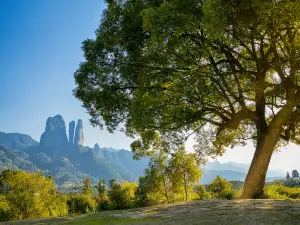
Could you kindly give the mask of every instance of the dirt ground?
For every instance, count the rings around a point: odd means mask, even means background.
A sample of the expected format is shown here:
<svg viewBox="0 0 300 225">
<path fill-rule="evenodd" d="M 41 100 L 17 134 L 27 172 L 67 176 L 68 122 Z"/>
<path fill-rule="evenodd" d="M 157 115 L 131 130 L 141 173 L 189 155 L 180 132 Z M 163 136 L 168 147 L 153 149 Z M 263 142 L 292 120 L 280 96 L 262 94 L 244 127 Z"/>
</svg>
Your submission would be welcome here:
<svg viewBox="0 0 300 225">
<path fill-rule="evenodd" d="M 158 225 L 181 224 L 186 224 L 190 225 L 197 224 L 249 224 L 253 225 L 272 224 L 300 224 L 300 201 L 282 200 L 233 200 L 229 201 L 223 200 L 212 200 L 208 201 L 199 201 L 182 203 L 178 204 L 164 205 L 127 210 L 109 211 L 99 213 L 69 217 L 50 219 L 20 221 L 1 223 L 0 224 L 9 224 L 13 225 L 18 224 L 23 225 L 40 224 L 38 225 L 53 224 L 85 224 L 89 225 L 100 224 L 148 224 Z"/>
</svg>

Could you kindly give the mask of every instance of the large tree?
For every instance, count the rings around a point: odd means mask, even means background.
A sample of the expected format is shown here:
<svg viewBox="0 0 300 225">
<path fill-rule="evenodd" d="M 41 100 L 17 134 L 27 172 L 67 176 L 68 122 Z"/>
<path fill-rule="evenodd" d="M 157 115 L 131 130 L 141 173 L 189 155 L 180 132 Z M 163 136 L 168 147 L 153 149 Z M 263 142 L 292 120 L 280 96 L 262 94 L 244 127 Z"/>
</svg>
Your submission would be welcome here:
<svg viewBox="0 0 300 225">
<path fill-rule="evenodd" d="M 268 167 L 273 151 L 281 144 L 290 141 L 300 143 L 298 126 L 300 119 L 300 88 L 299 84 L 300 54 L 299 47 L 300 2 L 295 0 L 149 0 L 107 0 L 107 8 L 104 12 L 100 26 L 97 31 L 95 40 L 85 40 L 83 46 L 85 60 L 75 74 L 76 83 L 75 96 L 81 100 L 91 116 L 91 122 L 95 125 L 106 126 L 109 131 L 114 131 L 121 125 L 129 136 L 139 135 L 140 139 L 132 144 L 132 149 L 144 153 L 151 151 L 151 145 L 154 137 L 158 134 L 165 139 L 167 143 L 181 145 L 191 132 L 195 133 L 197 143 L 196 150 L 199 156 L 213 156 L 222 155 L 226 146 L 246 143 L 252 140 L 256 147 L 255 153 L 245 183 L 242 198 L 255 198 L 262 194 Z"/>
</svg>

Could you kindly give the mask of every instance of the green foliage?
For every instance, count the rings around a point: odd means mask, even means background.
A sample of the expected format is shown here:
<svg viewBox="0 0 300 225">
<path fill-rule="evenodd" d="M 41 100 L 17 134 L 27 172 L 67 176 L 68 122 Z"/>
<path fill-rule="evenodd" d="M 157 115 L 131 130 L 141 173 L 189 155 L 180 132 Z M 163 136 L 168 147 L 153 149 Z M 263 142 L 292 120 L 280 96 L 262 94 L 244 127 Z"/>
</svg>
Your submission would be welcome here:
<svg viewBox="0 0 300 225">
<path fill-rule="evenodd" d="M 136 182 L 123 182 L 119 184 L 114 180 L 110 180 L 109 183 L 110 188 L 108 192 L 108 196 L 110 201 L 109 203 L 110 205 L 110 209 L 124 209 L 133 208 L 134 206 L 134 195 L 138 186 Z"/>
<path fill-rule="evenodd" d="M 120 124 L 125 124 L 126 135 L 139 138 L 132 146 L 136 154 L 149 152 L 155 144 L 155 135 L 159 134 L 168 142 L 180 147 L 192 131 L 196 135 L 196 151 L 201 158 L 222 155 L 227 147 L 246 144 L 245 140 L 251 140 L 261 148 L 253 164 L 264 162 L 264 171 L 257 172 L 262 168 L 256 166 L 250 167 L 248 179 L 245 183 L 246 195 L 253 197 L 260 195 L 263 188 L 264 180 L 270 158 L 274 149 L 287 142 L 292 141 L 298 144 L 300 131 L 299 63 L 300 53 L 300 2 L 293 0 L 227 0 L 209 0 L 197 1 L 193 0 L 153 1 L 121 1 L 113 0 L 108 2 L 107 8 L 104 12 L 95 40 L 86 40 L 83 44 L 85 60 L 75 73 L 76 87 L 74 93 L 90 114 L 93 125 L 106 126 L 109 131 L 117 130 Z M 169 143 L 168 149 L 172 149 Z"/>
<path fill-rule="evenodd" d="M 201 173 L 199 164 L 196 159 L 196 155 L 191 153 L 186 153 L 184 148 L 182 147 L 181 147 L 171 155 L 171 157 L 168 163 L 168 167 L 167 169 L 169 177 L 172 183 L 172 191 L 176 193 L 184 192 L 185 194 L 185 199 L 187 202 L 188 198 L 188 194 L 193 190 L 194 183 L 199 181 L 201 177 Z"/>
<path fill-rule="evenodd" d="M 106 195 L 106 184 L 105 180 L 102 180 L 97 183 L 99 184 L 94 187 L 96 188 L 98 192 L 98 196 L 100 197 L 100 201 L 103 201 L 105 199 Z"/>
<path fill-rule="evenodd" d="M 226 179 L 222 178 L 219 176 L 217 176 L 213 182 L 208 186 L 209 191 L 212 195 L 213 198 L 222 199 L 232 199 L 236 198 L 238 193 L 237 192 L 236 190 L 232 189 L 232 184 L 227 181 Z"/>
<path fill-rule="evenodd" d="M 78 214 L 93 213 L 97 211 L 98 205 L 95 199 L 90 196 L 90 195 L 79 194 L 75 194 L 70 196 L 67 202 L 69 209 L 69 214 Z"/>
<path fill-rule="evenodd" d="M 137 207 L 141 207 L 150 206 L 150 200 L 148 194 L 150 192 L 148 183 L 147 182 L 147 178 L 144 176 L 140 176 L 139 179 L 138 186 L 135 193 L 135 199 L 134 197 L 135 204 Z"/>
<path fill-rule="evenodd" d="M 14 218 L 13 214 L 12 216 L 11 214 L 11 210 L 10 205 L 5 196 L 1 196 L 0 194 L 0 222 L 11 220 L 15 219 Z"/>
<path fill-rule="evenodd" d="M 151 195 L 155 202 L 163 202 L 170 203 L 170 196 L 172 189 L 172 184 L 169 174 L 170 176 L 169 170 L 167 166 L 167 162 L 168 156 L 165 152 L 166 151 L 158 150 L 150 159 L 149 167 L 150 168 L 145 170 L 145 177 L 147 181 L 148 189 L 150 191 L 149 195 Z"/>
<path fill-rule="evenodd" d="M 191 0 L 181 1 L 164 1 L 109 1 L 98 30 L 96 40 L 84 40 L 83 47 L 85 59 L 75 74 L 77 87 L 74 91 L 76 97 L 80 99 L 91 115 L 93 124 L 102 126 L 105 124 L 110 131 L 115 130 L 120 123 L 125 123 L 127 134 L 132 135 L 138 133 L 145 148 L 151 143 L 153 134 L 157 131 L 165 136 L 172 135 L 178 139 L 184 139 L 185 135 L 177 135 L 188 130 L 199 131 L 205 122 L 212 125 L 211 129 L 215 131 L 213 147 L 201 150 L 212 155 L 220 155 L 224 150 L 224 146 L 243 143 L 241 137 L 246 135 L 254 139 L 256 129 L 254 112 L 257 102 L 258 90 L 265 91 L 263 112 L 267 117 L 264 121 L 269 125 L 275 116 L 264 108 L 266 104 L 279 109 L 286 108 L 286 104 L 280 105 L 272 100 L 280 101 L 291 90 L 282 78 L 277 80 L 277 76 L 286 73 L 280 69 L 286 67 L 293 70 L 292 74 L 285 74 L 292 84 L 298 85 L 295 76 L 298 70 L 289 60 L 297 60 L 300 35 L 298 31 L 300 3 L 294 0 L 274 1 L 243 0 L 239 1 L 206 0 L 200 2 Z M 286 109 L 290 114 L 299 115 L 290 108 Z M 282 134 L 295 131 L 291 130 L 283 129 Z M 258 63 L 258 59 L 264 59 L 264 64 Z M 290 54 L 291 47 L 295 54 Z M 261 81 L 254 85 L 254 80 Z M 294 95 L 289 96 L 291 102 Z M 289 138 L 296 139 L 291 134 Z"/>
<path fill-rule="evenodd" d="M 99 181 L 97 185 L 95 187 L 97 191 L 98 197 L 99 210 L 101 211 L 108 210 L 109 208 L 109 203 L 107 194 L 106 185 L 106 181 L 104 180 L 100 180 L 102 181 Z"/>
<path fill-rule="evenodd" d="M 244 185 L 244 181 L 230 181 L 228 182 L 232 184 L 232 188 L 238 191 L 243 189 Z"/>
<path fill-rule="evenodd" d="M 270 185 L 265 187 L 265 192 L 268 197 L 268 198 L 275 199 L 300 199 L 300 188 L 293 188 L 282 186 L 272 185 Z"/>
<path fill-rule="evenodd" d="M 15 174 L 16 172 L 13 171 L 9 169 L 7 169 L 3 170 L 0 174 L 0 194 L 3 194 L 8 191 L 8 183 L 7 183 L 9 178 Z"/>
<path fill-rule="evenodd" d="M 135 198 L 136 206 L 141 207 L 155 205 L 165 203 L 167 203 L 167 200 L 165 192 L 164 184 L 162 179 L 162 175 L 158 172 L 157 168 L 153 167 L 153 165 L 149 168 L 145 169 L 145 175 L 140 177 L 139 178 L 139 184 L 137 190 L 136 188 Z"/>
<path fill-rule="evenodd" d="M 82 194 L 83 193 L 85 195 L 92 195 L 93 191 L 92 188 L 91 179 L 89 178 L 87 178 L 83 180 Z"/>
<path fill-rule="evenodd" d="M 202 200 L 207 200 L 211 199 L 211 196 L 209 192 L 207 192 L 204 185 L 199 185 L 195 186 L 195 191 L 197 195 L 197 199 Z"/>
<path fill-rule="evenodd" d="M 56 194 L 55 186 L 52 181 L 52 180 L 38 173 L 27 173 L 19 171 L 17 172 L 10 172 L 5 182 L 8 186 L 8 191 L 4 193 L 5 200 L 6 210 L 9 209 L 8 215 L 13 216 L 9 219 L 23 219 L 38 218 L 49 217 L 62 216 L 67 215 L 68 212 L 65 197 L 60 195 Z M 5 172 L 6 176 L 9 173 Z"/>
<path fill-rule="evenodd" d="M 198 182 L 202 175 L 200 170 L 199 163 L 196 158 L 196 154 L 186 153 L 183 147 L 176 149 L 173 153 L 169 154 L 161 147 L 166 143 L 160 139 L 156 144 L 156 146 L 160 146 L 157 149 L 153 148 L 149 166 L 145 171 L 145 175 L 139 179 L 139 186 L 136 193 L 136 201 L 138 205 L 144 206 L 165 203 L 171 203 L 195 198 L 193 189 L 195 182 Z"/>
</svg>

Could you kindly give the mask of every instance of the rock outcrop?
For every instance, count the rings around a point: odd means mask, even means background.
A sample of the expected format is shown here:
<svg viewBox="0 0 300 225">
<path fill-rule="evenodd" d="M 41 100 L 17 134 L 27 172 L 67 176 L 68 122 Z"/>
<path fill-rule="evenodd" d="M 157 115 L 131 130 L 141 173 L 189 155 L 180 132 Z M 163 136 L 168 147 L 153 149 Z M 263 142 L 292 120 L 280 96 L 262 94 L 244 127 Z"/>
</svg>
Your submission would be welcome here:
<svg viewBox="0 0 300 225">
<path fill-rule="evenodd" d="M 77 123 L 76 129 L 75 132 L 74 144 L 83 146 L 84 144 L 83 128 L 83 124 L 81 119 L 79 119 Z"/>
<path fill-rule="evenodd" d="M 99 145 L 98 144 L 97 142 L 94 146 L 93 150 L 95 151 L 99 151 L 100 153 L 101 150 Z"/>
<path fill-rule="evenodd" d="M 47 119 L 45 131 L 42 135 L 40 141 L 40 145 L 46 147 L 59 147 L 67 143 L 68 143 L 68 138 L 67 138 L 65 122 L 61 115 L 57 115 L 53 117 L 50 117 Z"/>
<path fill-rule="evenodd" d="M 75 121 L 71 121 L 69 124 L 69 142 L 70 144 L 74 144 L 74 139 L 75 125 Z"/>
</svg>

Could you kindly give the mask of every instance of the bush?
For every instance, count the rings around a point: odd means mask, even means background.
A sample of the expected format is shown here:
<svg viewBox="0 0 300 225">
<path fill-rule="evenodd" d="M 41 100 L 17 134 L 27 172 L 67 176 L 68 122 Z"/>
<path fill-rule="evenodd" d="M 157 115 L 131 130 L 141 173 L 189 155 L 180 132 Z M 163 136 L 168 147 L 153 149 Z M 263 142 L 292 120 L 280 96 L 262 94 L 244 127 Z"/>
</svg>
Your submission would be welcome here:
<svg viewBox="0 0 300 225">
<path fill-rule="evenodd" d="M 138 187 L 137 183 L 135 182 L 123 182 L 119 184 L 114 180 L 110 180 L 110 190 L 108 191 L 108 195 L 110 202 L 110 209 L 115 209 L 119 210 L 120 209 L 124 209 L 133 208 L 135 205 L 135 200 L 134 195 Z"/>
<path fill-rule="evenodd" d="M 9 203 L 5 197 L 6 196 L 0 196 L 0 222 L 11 220 L 13 220 L 11 213 L 11 211 Z"/>
<path fill-rule="evenodd" d="M 214 198 L 221 199 L 228 199 L 228 200 L 236 198 L 238 196 L 238 192 L 236 190 L 232 189 L 232 184 L 227 181 L 226 179 L 222 178 L 219 176 L 217 176 L 213 182 L 208 186 L 209 190 Z"/>
<path fill-rule="evenodd" d="M 244 185 L 244 181 L 230 181 L 228 182 L 232 184 L 232 189 L 238 190 L 239 191 L 243 189 Z"/>
<path fill-rule="evenodd" d="M 91 197 L 92 196 L 80 194 L 82 195 L 77 194 L 79 195 L 73 195 L 69 196 L 67 203 L 69 210 L 69 214 L 83 214 L 96 212 L 98 207 L 97 204 L 97 202 Z"/>
<path fill-rule="evenodd" d="M 195 191 L 198 196 L 197 197 L 198 200 L 207 200 L 211 199 L 211 196 L 209 192 L 207 192 L 204 185 L 198 185 L 195 187 Z"/>
<path fill-rule="evenodd" d="M 99 201 L 98 204 L 98 211 L 105 211 L 110 209 L 110 205 L 108 200 L 102 200 L 104 201 Z"/>
<path fill-rule="evenodd" d="M 56 199 L 55 204 L 50 210 L 50 217 L 59 217 L 68 215 L 68 211 L 69 212 L 67 203 L 68 197 L 65 195 L 56 195 Z"/>
<path fill-rule="evenodd" d="M 10 215 L 16 215 L 11 219 L 28 219 L 49 217 L 58 216 L 62 216 L 67 215 L 67 206 L 65 203 L 65 199 L 60 196 L 56 195 L 56 190 L 51 178 L 47 178 L 39 173 L 28 173 L 20 171 L 11 174 L 5 181 L 8 187 L 8 191 L 4 195 L 10 207 Z"/>
<path fill-rule="evenodd" d="M 270 185 L 266 187 L 265 188 L 265 193 L 269 199 L 300 199 L 300 188 L 293 188 L 282 186 Z"/>
</svg>

